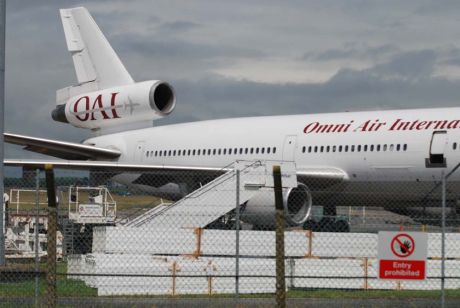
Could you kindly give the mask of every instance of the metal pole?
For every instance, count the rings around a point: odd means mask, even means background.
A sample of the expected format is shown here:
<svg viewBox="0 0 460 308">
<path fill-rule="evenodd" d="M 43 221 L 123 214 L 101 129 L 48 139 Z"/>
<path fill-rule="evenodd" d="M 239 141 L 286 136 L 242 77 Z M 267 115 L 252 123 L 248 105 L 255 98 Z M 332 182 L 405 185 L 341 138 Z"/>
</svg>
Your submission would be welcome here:
<svg viewBox="0 0 460 308">
<path fill-rule="evenodd" d="M 442 180 L 442 231 L 441 254 L 441 307 L 444 308 L 445 306 L 445 234 L 446 204 L 446 177 L 444 176 L 444 172 L 443 170 L 441 174 Z"/>
<path fill-rule="evenodd" d="M 56 307 L 57 294 L 56 291 L 56 243 L 57 221 L 57 205 L 55 188 L 53 166 L 51 165 L 45 165 L 48 204 L 48 221 L 47 244 L 47 263 L 46 278 L 47 282 L 46 303 L 46 307 Z"/>
<path fill-rule="evenodd" d="M 2 196 L 2 202 L 3 204 L 4 186 L 4 164 L 3 166 L 4 158 L 4 111 L 5 89 L 5 44 L 6 10 L 6 0 L 0 0 L 0 161 L 0 196 Z M 5 265 L 5 236 L 4 231 L 3 210 L 4 212 L 3 206 L 0 206 L 0 226 L 0 266 Z"/>
<path fill-rule="evenodd" d="M 39 307 L 39 301 L 38 303 L 39 295 L 39 241 L 39 234 L 38 230 L 39 222 L 39 188 L 40 190 L 39 181 L 40 171 L 38 168 L 36 171 L 36 192 L 35 196 L 36 206 L 35 229 L 34 228 L 35 238 L 35 307 Z"/>
<path fill-rule="evenodd" d="M 235 294 L 236 298 L 239 298 L 239 243 L 240 221 L 240 170 L 236 170 L 236 206 L 235 213 L 236 241 L 236 249 L 235 253 L 236 257 L 235 262 Z"/>
<path fill-rule="evenodd" d="M 286 298 L 285 275 L 284 229 L 285 222 L 283 201 L 283 197 L 281 177 L 281 170 L 280 166 L 273 166 L 274 190 L 275 197 L 276 217 L 276 235 L 275 233 L 276 241 L 276 300 L 277 306 L 282 308 L 286 307 Z"/>
</svg>

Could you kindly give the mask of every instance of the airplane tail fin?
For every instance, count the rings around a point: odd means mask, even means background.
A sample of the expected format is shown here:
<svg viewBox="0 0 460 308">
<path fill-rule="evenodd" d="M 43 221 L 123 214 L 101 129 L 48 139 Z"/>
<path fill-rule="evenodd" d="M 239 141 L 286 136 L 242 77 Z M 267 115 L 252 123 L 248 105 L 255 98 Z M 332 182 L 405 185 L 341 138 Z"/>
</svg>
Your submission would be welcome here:
<svg viewBox="0 0 460 308">
<path fill-rule="evenodd" d="M 72 56 L 78 81 L 78 85 L 65 88 L 57 91 L 57 104 L 61 104 L 71 97 L 86 92 L 105 89 L 111 87 L 123 85 L 133 84 L 134 81 L 94 20 L 86 9 L 82 7 L 68 9 L 61 9 L 60 12 L 66 39 L 68 49 Z"/>
</svg>

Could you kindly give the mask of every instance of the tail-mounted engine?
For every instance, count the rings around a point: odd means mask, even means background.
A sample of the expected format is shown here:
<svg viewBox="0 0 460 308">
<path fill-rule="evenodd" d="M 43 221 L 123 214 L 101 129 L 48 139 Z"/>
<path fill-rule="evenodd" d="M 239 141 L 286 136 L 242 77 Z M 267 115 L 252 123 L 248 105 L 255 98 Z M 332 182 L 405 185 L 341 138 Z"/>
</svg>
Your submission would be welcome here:
<svg viewBox="0 0 460 308">
<path fill-rule="evenodd" d="M 312 196 L 310 191 L 307 186 L 298 182 L 298 186 L 293 188 L 287 189 L 283 191 L 283 202 L 286 225 L 289 226 L 300 226 L 304 224 L 311 214 L 312 202 Z M 243 220 L 256 226 L 261 229 L 273 229 L 275 226 L 275 208 L 274 193 L 272 189 L 264 190 L 247 202 L 242 215 Z"/>
<path fill-rule="evenodd" d="M 161 81 L 155 80 L 153 81 L 147 81 L 119 87 L 110 88 L 72 97 L 64 104 L 58 105 L 52 112 L 52 116 L 53 120 L 65 123 L 69 123 L 75 127 L 84 128 L 95 130 L 105 128 L 121 125 L 150 121 L 164 117 L 168 115 L 174 110 L 176 100 L 173 88 L 168 83 Z"/>
</svg>

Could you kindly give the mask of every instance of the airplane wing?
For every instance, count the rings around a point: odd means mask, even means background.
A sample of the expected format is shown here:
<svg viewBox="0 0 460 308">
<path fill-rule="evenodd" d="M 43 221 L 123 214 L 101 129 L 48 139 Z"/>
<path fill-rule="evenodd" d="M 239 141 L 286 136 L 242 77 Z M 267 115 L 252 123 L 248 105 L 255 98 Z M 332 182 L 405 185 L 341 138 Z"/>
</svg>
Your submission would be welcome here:
<svg viewBox="0 0 460 308">
<path fill-rule="evenodd" d="M 43 160 L 21 159 L 5 159 L 3 163 L 7 166 L 11 166 L 42 169 L 47 165 L 53 165 L 54 168 L 84 170 L 97 170 L 110 169 L 110 171 L 142 171 L 165 170 L 183 171 L 216 172 L 216 171 L 225 172 L 231 170 L 228 168 L 217 168 L 203 167 L 164 165 L 154 165 L 136 164 L 122 163 L 110 161 L 90 161 L 68 160 Z"/>
<path fill-rule="evenodd" d="M 141 171 L 174 172 L 174 173 L 189 172 L 213 174 L 217 175 L 232 170 L 229 167 L 219 168 L 196 166 L 159 165 L 133 164 L 109 161 L 89 161 L 67 160 L 28 160 L 5 159 L 3 163 L 7 166 L 13 166 L 42 169 L 48 164 L 52 165 L 56 168 L 86 170 L 99 170 L 108 169 L 115 172 L 128 171 Z M 327 167 L 305 167 L 296 171 L 299 181 L 304 182 L 308 182 L 322 180 L 332 183 L 347 181 L 349 178 L 347 173 L 339 168 Z"/>
<path fill-rule="evenodd" d="M 119 151 L 111 149 L 101 148 L 75 143 L 54 140 L 50 139 L 40 138 L 8 133 L 4 133 L 4 140 L 9 143 L 24 146 L 24 149 L 30 151 L 55 157 L 63 159 L 74 160 L 101 159 L 109 160 L 110 159 L 114 159 L 122 155 Z"/>
</svg>

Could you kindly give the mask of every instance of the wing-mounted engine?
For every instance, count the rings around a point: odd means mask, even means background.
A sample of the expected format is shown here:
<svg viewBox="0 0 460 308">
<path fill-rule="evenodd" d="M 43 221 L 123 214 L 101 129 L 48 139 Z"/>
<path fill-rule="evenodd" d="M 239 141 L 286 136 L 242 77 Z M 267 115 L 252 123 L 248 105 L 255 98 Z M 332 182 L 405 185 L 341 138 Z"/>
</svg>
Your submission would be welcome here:
<svg viewBox="0 0 460 308">
<path fill-rule="evenodd" d="M 312 195 L 307 186 L 299 182 L 297 187 L 286 189 L 283 192 L 283 203 L 286 222 L 286 226 L 300 226 L 304 224 L 311 214 L 312 202 Z M 256 226 L 261 229 L 273 229 L 275 226 L 275 206 L 274 193 L 272 189 L 268 189 L 262 191 L 247 202 L 241 217 L 245 221 Z"/>
<path fill-rule="evenodd" d="M 164 117 L 171 113 L 174 109 L 176 100 L 173 88 L 168 83 L 161 81 L 155 80 L 153 81 L 146 81 L 123 86 L 110 88 L 75 96 L 69 99 L 65 104 L 57 105 L 52 112 L 52 118 L 56 121 L 68 123 L 76 127 L 95 130 L 135 123 L 150 121 Z"/>
</svg>

